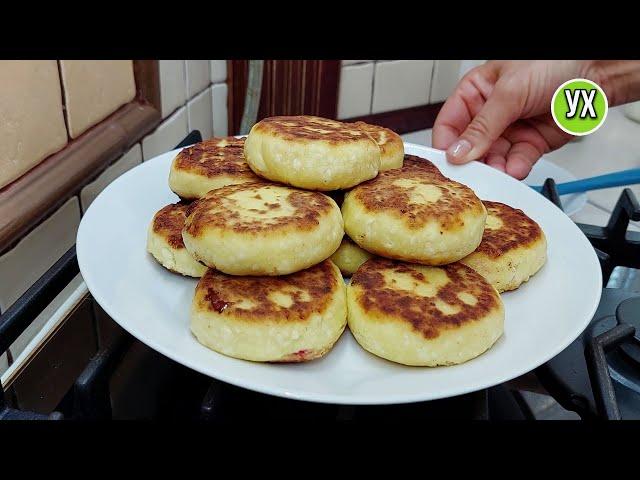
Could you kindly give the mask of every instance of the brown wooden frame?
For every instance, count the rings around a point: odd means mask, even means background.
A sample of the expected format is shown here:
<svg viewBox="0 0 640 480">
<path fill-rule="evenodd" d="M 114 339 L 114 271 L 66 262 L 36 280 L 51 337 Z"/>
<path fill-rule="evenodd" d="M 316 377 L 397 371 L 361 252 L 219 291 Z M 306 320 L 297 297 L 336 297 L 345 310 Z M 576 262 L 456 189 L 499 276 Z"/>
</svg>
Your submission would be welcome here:
<svg viewBox="0 0 640 480">
<path fill-rule="evenodd" d="M 84 185 L 89 183 L 161 121 L 160 104 L 160 89 L 158 60 L 135 60 L 134 67 L 137 92 L 136 98 L 84 133 L 76 139 L 72 140 L 60 151 L 50 156 L 14 182 L 0 189 L 0 254 L 12 248 L 20 239 L 71 197 L 78 194 Z"/>
<path fill-rule="evenodd" d="M 341 68 L 341 60 L 264 60 L 261 100 L 257 119 L 278 115 L 315 115 L 327 118 L 336 118 L 337 112 L 338 92 Z M 248 74 L 248 60 L 231 60 L 227 62 L 228 80 L 228 116 L 229 134 L 238 134 L 244 105 Z"/>
</svg>

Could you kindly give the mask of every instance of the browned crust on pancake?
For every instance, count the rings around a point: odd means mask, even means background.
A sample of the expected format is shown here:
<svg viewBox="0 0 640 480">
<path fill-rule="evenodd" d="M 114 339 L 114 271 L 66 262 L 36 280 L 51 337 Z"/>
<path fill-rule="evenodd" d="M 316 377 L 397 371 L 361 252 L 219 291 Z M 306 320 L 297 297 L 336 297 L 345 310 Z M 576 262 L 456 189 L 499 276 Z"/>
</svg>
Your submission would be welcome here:
<svg viewBox="0 0 640 480">
<path fill-rule="evenodd" d="M 182 236 L 182 232 L 190 205 L 189 202 L 181 201 L 176 203 L 165 206 L 154 215 L 152 227 L 153 232 L 163 237 L 172 248 L 177 249 L 185 248 Z"/>
<path fill-rule="evenodd" d="M 425 276 L 410 264 L 383 258 L 373 258 L 364 263 L 352 277 L 350 286 L 363 288 L 357 294 L 357 300 L 363 310 L 384 315 L 388 319 L 409 323 L 414 330 L 428 339 L 436 339 L 442 330 L 457 328 L 484 317 L 499 305 L 498 295 L 485 279 L 469 267 L 457 262 L 439 267 L 432 267 L 444 270 L 450 281 L 439 290 L 435 297 L 421 297 L 408 291 L 396 290 L 384 284 L 383 270 L 393 270 L 399 273 L 409 274 L 418 281 L 425 281 Z M 458 313 L 447 315 L 441 312 L 434 304 L 436 299 L 461 308 Z M 463 292 L 469 293 L 477 298 L 477 303 L 472 306 L 463 302 L 457 295 Z"/>
<path fill-rule="evenodd" d="M 240 179 L 245 179 L 249 182 L 254 181 L 260 181 L 260 179 L 250 168 L 244 157 L 244 138 L 238 139 L 234 137 L 220 137 L 207 140 L 185 148 L 176 156 L 173 166 L 174 170 L 182 170 L 210 178 L 221 176 L 229 176 Z"/>
<path fill-rule="evenodd" d="M 289 275 L 275 277 L 233 276 L 209 269 L 200 280 L 196 288 L 196 300 L 199 308 L 208 310 L 252 322 L 272 321 L 279 322 L 306 322 L 314 312 L 321 313 L 326 309 L 338 287 L 337 281 L 342 281 L 342 277 L 337 275 L 335 268 L 328 259 L 315 266 Z M 288 307 L 282 307 L 268 297 L 275 292 L 288 293 L 294 302 Z M 238 304 L 243 301 L 252 302 L 255 306 L 248 308 L 239 308 Z M 300 361 L 309 359 L 300 353 Z M 302 291 L 306 292 L 306 298 L 303 299 Z"/>
<path fill-rule="evenodd" d="M 401 137 L 395 132 L 387 128 L 381 126 L 368 124 L 361 121 L 353 122 L 353 125 L 369 134 L 379 146 L 381 150 L 381 154 L 383 155 L 387 154 L 389 150 L 396 148 L 403 149 L 403 142 Z"/>
<path fill-rule="evenodd" d="M 264 183 L 256 184 L 246 184 L 226 186 L 212 191 L 196 202 L 189 211 L 185 225 L 185 229 L 190 235 L 197 237 L 208 227 L 231 229 L 235 232 L 254 233 L 272 231 L 277 229 L 294 227 L 298 230 L 308 230 L 318 226 L 321 218 L 329 212 L 334 205 L 329 197 L 319 192 L 296 189 L 273 184 L 269 185 Z M 259 188 L 272 188 L 285 189 L 289 191 L 286 201 L 296 210 L 290 215 L 277 218 L 246 221 L 239 221 L 240 214 L 233 209 L 236 201 L 227 197 L 234 193 Z M 279 203 L 271 203 L 264 201 L 264 210 L 257 212 L 265 213 L 269 210 L 281 208 Z M 257 191 L 255 198 L 260 198 Z M 230 224 L 231 219 L 234 223 Z"/>
<path fill-rule="evenodd" d="M 366 132 L 361 129 L 342 122 L 313 116 L 277 116 L 263 119 L 254 126 L 255 131 L 263 132 L 289 141 L 325 141 L 331 143 L 339 143 L 359 141 L 374 141 L 372 137 Z"/>
<path fill-rule="evenodd" d="M 459 214 L 471 208 L 479 214 L 483 213 L 481 202 L 472 190 L 468 187 L 445 177 L 432 162 L 410 155 L 405 155 L 403 167 L 382 172 L 378 176 L 355 187 L 350 192 L 365 209 L 371 212 L 385 212 L 401 218 L 410 229 L 421 229 L 427 222 L 437 219 L 443 228 L 451 230 L 465 226 Z M 439 188 L 442 194 L 437 201 L 425 204 L 410 203 L 410 188 L 394 185 L 395 180 L 405 179 L 428 185 L 432 185 Z"/>
<path fill-rule="evenodd" d="M 502 227 L 498 229 L 493 229 L 485 228 L 482 239 L 480 244 L 474 253 L 482 253 L 493 258 L 497 258 L 511 250 L 527 246 L 539 240 L 543 237 L 543 233 L 539 225 L 520 210 L 499 202 L 487 201 L 483 201 L 489 215 L 497 216 L 502 222 Z"/>
</svg>

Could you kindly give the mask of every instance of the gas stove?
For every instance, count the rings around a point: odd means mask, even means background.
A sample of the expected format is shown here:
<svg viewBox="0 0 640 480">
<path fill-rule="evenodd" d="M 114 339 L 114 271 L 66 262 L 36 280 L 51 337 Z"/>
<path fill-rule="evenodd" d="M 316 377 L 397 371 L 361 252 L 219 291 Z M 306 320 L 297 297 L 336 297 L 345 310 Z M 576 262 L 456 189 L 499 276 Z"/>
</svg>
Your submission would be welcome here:
<svg viewBox="0 0 640 480">
<path fill-rule="evenodd" d="M 522 394 L 510 383 L 451 398 L 434 401 L 384 406 L 348 406 L 312 403 L 270 396 L 250 391 L 206 377 L 163 356 L 136 340 L 123 330 L 87 295 L 98 331 L 107 332 L 107 338 L 53 411 L 22 411 L 0 388 L 0 419 L 162 419 L 225 422 L 266 420 L 323 420 L 355 422 L 410 420 L 475 419 L 535 419 Z M 640 207 L 630 190 L 625 189 L 606 227 L 578 224 L 593 245 L 600 260 L 605 287 L 600 305 L 590 325 L 573 344 L 534 372 L 541 385 L 567 410 L 575 411 L 583 418 L 640 419 L 640 342 L 636 332 L 640 332 L 640 240 L 640 233 L 627 231 L 630 220 L 640 220 Z M 79 271 L 74 247 L 72 248 L 0 317 L 0 354 L 4 352 Z M 547 179 L 542 194 L 562 209 L 553 179 Z M 176 148 L 201 141 L 200 132 L 192 131 Z"/>
<path fill-rule="evenodd" d="M 591 322 L 582 335 L 561 353 L 535 371 L 542 384 L 563 407 L 579 414 L 581 418 L 640 419 L 640 232 L 629 231 L 629 221 L 640 220 L 640 205 L 630 189 L 625 189 L 618 200 L 607 225 L 603 227 L 581 224 L 577 224 L 593 245 L 601 264 L 604 288 L 599 306 Z M 552 180 L 547 180 L 543 194 L 560 208 L 563 208 Z"/>
</svg>

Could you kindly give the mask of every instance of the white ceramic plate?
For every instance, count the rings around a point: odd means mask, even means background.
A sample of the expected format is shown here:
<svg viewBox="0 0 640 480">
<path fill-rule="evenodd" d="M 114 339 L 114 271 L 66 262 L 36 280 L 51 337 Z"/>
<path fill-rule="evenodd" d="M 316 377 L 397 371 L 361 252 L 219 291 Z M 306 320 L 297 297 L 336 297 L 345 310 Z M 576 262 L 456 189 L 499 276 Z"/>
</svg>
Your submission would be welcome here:
<svg viewBox="0 0 640 480">
<path fill-rule="evenodd" d="M 531 172 L 524 181 L 528 185 L 536 186 L 543 185 L 546 178 L 553 178 L 557 184 L 560 183 L 570 182 L 576 180 L 575 176 L 565 169 L 543 158 L 541 158 L 534 166 Z M 570 216 L 578 212 L 586 205 L 588 198 L 586 193 L 576 193 L 574 194 L 564 195 L 560 197 L 565 213 Z"/>
<path fill-rule="evenodd" d="M 214 378 L 256 391 L 295 399 L 340 404 L 388 404 L 428 400 L 458 395 L 504 382 L 526 373 L 558 354 L 582 332 L 594 314 L 601 294 L 601 273 L 595 253 L 585 237 L 568 217 L 542 196 L 517 180 L 477 162 L 458 167 L 447 164 L 441 153 L 424 146 L 406 144 L 406 152 L 431 159 L 447 175 L 472 187 L 481 198 L 500 201 L 522 209 L 542 226 L 548 238 L 548 262 L 540 272 L 518 290 L 503 295 L 506 311 L 505 333 L 488 352 L 462 365 L 434 368 L 406 367 L 376 357 L 359 347 L 348 330 L 324 358 L 304 364 L 262 364 L 234 359 L 216 353 L 199 344 L 189 331 L 189 310 L 196 281 L 165 271 L 145 250 L 148 225 L 156 210 L 178 199 L 169 189 L 167 181 L 170 163 L 177 150 L 156 157 L 127 172 L 111 184 L 97 197 L 83 217 L 77 236 L 77 254 L 82 275 L 93 296 L 112 318 L 139 340 L 175 361 Z"/>
</svg>

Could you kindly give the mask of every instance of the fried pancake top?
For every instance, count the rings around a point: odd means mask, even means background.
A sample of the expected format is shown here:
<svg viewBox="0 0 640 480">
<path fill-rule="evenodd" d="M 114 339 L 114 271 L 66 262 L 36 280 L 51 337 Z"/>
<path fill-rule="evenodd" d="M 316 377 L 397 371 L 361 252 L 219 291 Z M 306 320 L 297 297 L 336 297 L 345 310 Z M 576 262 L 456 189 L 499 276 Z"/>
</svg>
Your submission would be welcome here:
<svg viewBox="0 0 640 480">
<path fill-rule="evenodd" d="M 207 140 L 185 148 L 175 157 L 172 169 L 186 171 L 210 178 L 222 176 L 229 176 L 249 182 L 262 180 L 250 168 L 244 157 L 244 138 L 238 139 L 234 137 L 221 137 Z"/>
<path fill-rule="evenodd" d="M 460 263 L 454 263 L 439 267 L 429 267 L 401 262 L 383 258 L 372 258 L 363 264 L 351 278 L 351 287 L 355 287 L 357 302 L 364 311 L 370 313 L 372 321 L 390 321 L 405 322 L 427 339 L 437 338 L 442 330 L 459 328 L 468 323 L 481 319 L 498 306 L 500 301 L 498 295 L 485 279 L 472 269 Z"/>
<path fill-rule="evenodd" d="M 404 221 L 409 229 L 421 229 L 427 222 L 438 221 L 442 229 L 453 230 L 464 226 L 464 221 L 461 215 L 465 211 L 483 215 L 482 203 L 470 188 L 460 183 L 447 178 L 430 161 L 411 155 L 405 155 L 403 167 L 382 172 L 375 178 L 360 184 L 352 189 L 349 195 L 354 195 L 356 200 L 369 212 L 384 212 L 395 216 Z"/>
<path fill-rule="evenodd" d="M 319 225 L 321 218 L 329 213 L 332 208 L 337 208 L 335 202 L 325 195 L 318 192 L 301 190 L 263 182 L 228 186 L 214 190 L 195 202 L 189 211 L 185 226 L 186 231 L 194 237 L 200 235 L 205 229 L 210 227 L 248 233 L 262 233 L 279 229 L 309 230 Z"/>
<path fill-rule="evenodd" d="M 400 136 L 392 130 L 381 126 L 368 124 L 364 122 L 359 121 L 352 124 L 353 125 L 369 134 L 376 142 L 384 155 L 388 150 L 395 148 L 403 148 L 403 142 Z"/>
<path fill-rule="evenodd" d="M 343 281 L 336 268 L 328 259 L 321 263 L 307 269 L 289 275 L 274 277 L 233 276 L 209 269 L 201 279 L 196 287 L 195 300 L 198 308 L 226 315 L 231 315 L 235 318 L 253 322 L 259 322 L 267 320 L 281 322 L 307 322 L 313 313 L 320 313 L 325 310 L 339 287 L 338 283 Z"/>
<path fill-rule="evenodd" d="M 257 123 L 254 127 L 256 131 L 265 133 L 285 140 L 301 142 L 310 141 L 325 141 L 331 143 L 357 142 L 362 141 L 374 142 L 370 135 L 361 129 L 353 125 L 337 121 L 314 116 L 277 116 L 264 119 Z"/>
<path fill-rule="evenodd" d="M 154 215 L 152 226 L 153 232 L 166 239 L 170 246 L 176 249 L 185 248 L 182 236 L 182 230 L 184 226 L 189 206 L 189 202 L 182 201 L 165 206 Z"/>
<path fill-rule="evenodd" d="M 529 245 L 543 238 L 543 233 L 539 225 L 525 214 L 522 210 L 514 208 L 502 203 L 490 201 L 482 201 L 487 210 L 486 224 L 481 243 L 474 253 L 482 253 L 493 258 L 497 258 L 511 250 Z"/>
</svg>

